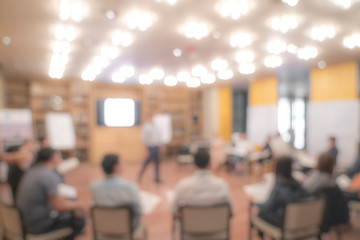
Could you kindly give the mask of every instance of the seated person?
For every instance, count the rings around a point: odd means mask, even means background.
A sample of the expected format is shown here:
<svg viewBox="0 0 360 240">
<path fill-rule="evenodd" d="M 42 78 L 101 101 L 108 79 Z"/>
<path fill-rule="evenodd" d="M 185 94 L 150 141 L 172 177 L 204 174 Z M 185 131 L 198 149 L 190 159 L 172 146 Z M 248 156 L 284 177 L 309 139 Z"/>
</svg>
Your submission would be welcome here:
<svg viewBox="0 0 360 240">
<path fill-rule="evenodd" d="M 95 205 L 99 206 L 108 207 L 115 207 L 123 205 L 129 205 L 131 206 L 134 218 L 134 226 L 136 226 L 139 222 L 142 214 L 142 210 L 140 202 L 139 193 L 138 187 L 135 184 L 120 178 L 121 170 L 121 162 L 118 156 L 114 154 L 108 154 L 104 156 L 101 165 L 103 170 L 105 174 L 105 179 L 91 183 L 91 191 Z"/>
<path fill-rule="evenodd" d="M 231 196 L 228 184 L 222 179 L 215 176 L 211 174 L 210 169 L 210 156 L 208 152 L 204 150 L 199 150 L 195 155 L 194 159 L 197 170 L 192 176 L 180 180 L 175 188 L 175 192 L 173 204 L 172 209 L 174 214 L 178 214 L 179 208 L 186 205 L 193 206 L 210 206 L 220 204 L 227 203 L 232 206 Z"/>
<path fill-rule="evenodd" d="M 32 234 L 41 234 L 68 227 L 73 228 L 73 234 L 64 239 L 74 239 L 82 230 L 85 224 L 84 220 L 75 216 L 72 212 L 81 208 L 79 202 L 71 201 L 59 195 L 58 189 L 61 183 L 59 176 L 55 172 L 55 168 L 62 160 L 60 153 L 51 148 L 44 148 L 39 150 L 37 157 L 37 163 L 29 170 L 25 174 L 20 182 L 17 194 L 17 204 L 22 214 L 24 227 L 27 233 Z"/>
<path fill-rule="evenodd" d="M 332 153 L 322 153 L 318 158 L 317 168 L 313 171 L 310 174 L 308 178 L 304 181 L 303 186 L 307 191 L 311 193 L 315 193 L 317 191 L 321 188 L 326 188 L 335 187 L 336 185 L 335 179 L 334 179 L 333 175 L 333 171 L 335 163 L 335 159 Z"/>
<path fill-rule="evenodd" d="M 309 196 L 309 193 L 293 178 L 292 173 L 292 167 L 293 159 L 289 157 L 284 156 L 279 158 L 276 162 L 276 171 L 275 173 L 276 177 L 276 181 L 271 193 L 268 199 L 265 203 L 259 205 L 259 217 L 273 225 L 281 228 L 286 206 L 289 203 L 296 202 L 300 200 Z"/>
<path fill-rule="evenodd" d="M 336 145 L 336 138 L 332 136 L 330 138 L 329 136 L 328 142 L 329 150 L 328 148 L 328 153 L 331 153 L 334 157 L 336 162 L 338 154 L 338 149 Z"/>
<path fill-rule="evenodd" d="M 259 163 L 263 163 L 266 160 L 268 160 L 272 158 L 272 150 L 271 145 L 272 137 L 270 136 L 268 136 L 266 142 L 265 146 L 263 147 L 262 152 L 267 152 L 269 154 L 267 158 L 263 158 L 259 159 Z"/>
<path fill-rule="evenodd" d="M 353 165 L 346 170 L 346 174 L 351 178 L 353 178 L 358 174 L 360 173 L 360 153 L 359 151 L 358 156 Z"/>
<path fill-rule="evenodd" d="M 230 157 L 231 168 L 234 169 L 236 168 L 236 164 L 239 162 L 241 162 L 253 151 L 253 147 L 251 143 L 247 138 L 247 134 L 246 133 L 242 133 L 240 138 L 235 138 L 234 141 L 234 154 Z"/>
<path fill-rule="evenodd" d="M 10 164 L 9 163 L 8 182 L 11 188 L 12 194 L 14 199 L 16 199 L 16 195 L 17 189 L 21 179 L 25 172 L 29 169 L 32 164 L 34 160 L 35 153 L 33 152 L 35 151 L 32 142 L 33 141 L 27 140 L 20 146 L 13 146 L 8 149 L 7 152 L 16 154 L 17 152 L 17 160 Z"/>
</svg>

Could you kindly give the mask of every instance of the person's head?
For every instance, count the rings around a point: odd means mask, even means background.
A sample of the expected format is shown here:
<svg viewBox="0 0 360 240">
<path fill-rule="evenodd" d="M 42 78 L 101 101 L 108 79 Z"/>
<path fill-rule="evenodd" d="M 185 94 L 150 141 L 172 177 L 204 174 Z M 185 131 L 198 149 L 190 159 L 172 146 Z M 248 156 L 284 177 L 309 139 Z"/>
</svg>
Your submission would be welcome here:
<svg viewBox="0 0 360 240">
<path fill-rule="evenodd" d="M 44 148 L 45 147 L 50 147 L 50 142 L 48 138 L 46 137 L 42 137 L 40 138 L 39 139 L 40 147 Z"/>
<path fill-rule="evenodd" d="M 330 136 L 328 139 L 328 142 L 330 147 L 334 147 L 336 144 L 336 138 L 334 136 Z"/>
<path fill-rule="evenodd" d="M 210 156 L 208 152 L 209 151 L 203 150 L 205 149 L 201 149 L 195 154 L 194 158 L 195 164 L 197 168 L 201 169 L 205 169 L 209 167 L 210 163 Z"/>
<path fill-rule="evenodd" d="M 62 158 L 60 152 L 49 147 L 44 147 L 46 148 L 42 148 L 38 151 L 37 156 L 36 162 L 42 164 L 46 164 L 54 168 L 62 161 Z"/>
<path fill-rule="evenodd" d="M 318 171 L 330 174 L 330 176 L 333 172 L 334 166 L 336 162 L 336 161 L 333 154 L 329 153 L 321 153 L 318 158 L 317 169 Z"/>
<path fill-rule="evenodd" d="M 241 133 L 241 138 L 242 140 L 246 140 L 247 139 L 247 135 L 246 132 L 242 132 L 244 133 Z"/>
<path fill-rule="evenodd" d="M 120 173 L 120 160 L 118 155 L 114 154 L 106 154 L 103 158 L 101 165 L 103 170 L 106 175 L 111 175 L 115 174 Z"/>
<path fill-rule="evenodd" d="M 288 179 L 292 179 L 292 166 L 293 160 L 291 157 L 285 156 L 281 156 L 283 157 L 278 158 L 276 162 L 276 172 L 275 170 L 276 177 L 282 177 Z"/>
</svg>

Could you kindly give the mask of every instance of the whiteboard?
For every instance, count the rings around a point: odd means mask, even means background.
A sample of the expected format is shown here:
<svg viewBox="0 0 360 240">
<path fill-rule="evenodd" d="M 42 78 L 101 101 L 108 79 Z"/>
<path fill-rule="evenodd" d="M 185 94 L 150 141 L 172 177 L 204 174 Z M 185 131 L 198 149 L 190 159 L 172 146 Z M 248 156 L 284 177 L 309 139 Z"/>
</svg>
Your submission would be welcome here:
<svg viewBox="0 0 360 240">
<path fill-rule="evenodd" d="M 74 130 L 73 122 L 72 117 L 69 113 L 65 113 L 51 112 L 46 114 L 46 132 L 51 144 L 51 147 L 58 150 L 65 150 L 74 149 L 76 146 L 76 138 Z"/>
<path fill-rule="evenodd" d="M 172 125 L 171 116 L 168 114 L 158 114 L 154 116 L 154 122 L 156 126 L 160 131 L 161 139 L 162 144 L 167 144 L 171 142 L 172 138 Z"/>
</svg>

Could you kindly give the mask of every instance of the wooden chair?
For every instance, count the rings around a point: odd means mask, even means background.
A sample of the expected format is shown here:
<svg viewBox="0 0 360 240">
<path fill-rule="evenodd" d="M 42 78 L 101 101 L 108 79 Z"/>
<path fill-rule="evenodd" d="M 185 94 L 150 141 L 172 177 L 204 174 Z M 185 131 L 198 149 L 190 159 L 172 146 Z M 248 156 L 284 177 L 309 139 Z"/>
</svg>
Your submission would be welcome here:
<svg viewBox="0 0 360 240">
<path fill-rule="evenodd" d="M 147 239 L 147 233 L 145 224 L 140 222 L 134 230 L 133 225 L 133 218 L 130 206 L 112 207 L 104 207 L 92 206 L 91 209 L 91 214 L 93 226 L 93 232 L 95 240 L 134 240 Z"/>
<path fill-rule="evenodd" d="M 53 231 L 48 233 L 40 234 L 26 234 L 22 224 L 22 220 L 20 212 L 16 207 L 5 204 L 1 202 L 0 205 L 0 212 L 2 220 L 4 232 L 3 240 L 55 240 L 63 238 L 70 235 L 73 232 L 71 228 L 66 228 Z"/>
<path fill-rule="evenodd" d="M 185 206 L 180 209 L 180 218 L 174 219 L 174 232 L 179 232 L 181 240 L 222 240 L 230 239 L 230 222 L 231 212 L 229 204 L 220 204 L 222 205 L 210 206 Z"/>
<path fill-rule="evenodd" d="M 320 198 L 312 199 L 307 199 L 301 202 L 291 203 L 286 206 L 284 219 L 282 227 L 275 226 L 258 217 L 252 218 L 250 217 L 250 222 L 249 239 L 252 240 L 252 229 L 255 228 L 261 231 L 273 239 L 280 240 L 292 240 L 303 239 L 311 237 L 315 237 L 321 240 L 321 226 L 323 219 L 325 203 L 324 199 Z M 250 214 L 253 204 L 251 202 L 250 207 Z"/>
</svg>

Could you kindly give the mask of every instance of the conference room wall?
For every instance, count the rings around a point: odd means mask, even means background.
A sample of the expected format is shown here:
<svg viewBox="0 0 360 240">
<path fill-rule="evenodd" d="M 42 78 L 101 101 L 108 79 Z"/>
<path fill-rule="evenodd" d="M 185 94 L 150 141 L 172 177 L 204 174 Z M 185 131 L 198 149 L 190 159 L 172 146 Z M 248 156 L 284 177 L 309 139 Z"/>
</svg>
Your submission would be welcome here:
<svg viewBox="0 0 360 240">
<path fill-rule="evenodd" d="M 231 135 L 233 131 L 233 99 L 232 88 L 230 87 L 220 87 L 218 92 L 219 96 L 219 133 L 222 138 L 227 141 L 231 141 Z"/>
<path fill-rule="evenodd" d="M 344 167 L 350 166 L 355 159 L 357 154 L 357 145 L 360 140 L 360 104 L 358 88 L 359 82 L 358 62 L 349 62 L 330 66 L 324 69 L 317 69 L 312 71 L 310 79 L 311 85 L 310 100 L 308 104 L 307 119 L 307 147 L 310 154 L 317 154 L 327 148 L 327 142 L 326 139 L 333 134 L 337 139 L 339 149 L 338 164 Z"/>
<path fill-rule="evenodd" d="M 249 105 L 247 111 L 247 132 L 249 140 L 256 144 L 263 145 L 268 135 L 272 135 L 276 134 L 277 130 L 277 112 L 278 90 L 278 81 L 276 77 L 269 77 L 271 78 L 259 79 L 249 84 Z"/>
</svg>

